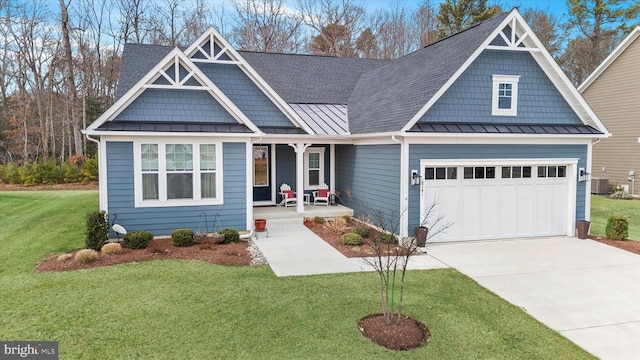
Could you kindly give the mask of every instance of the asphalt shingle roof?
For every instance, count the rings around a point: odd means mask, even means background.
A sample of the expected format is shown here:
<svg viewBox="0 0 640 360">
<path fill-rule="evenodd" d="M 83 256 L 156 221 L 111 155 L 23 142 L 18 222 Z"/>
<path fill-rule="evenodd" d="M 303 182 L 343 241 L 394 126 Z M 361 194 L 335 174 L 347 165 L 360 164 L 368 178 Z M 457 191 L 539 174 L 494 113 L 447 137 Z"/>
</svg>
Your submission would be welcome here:
<svg viewBox="0 0 640 360">
<path fill-rule="evenodd" d="M 504 12 L 487 21 L 400 58 L 366 73 L 360 78 L 349 100 L 348 106 L 350 131 L 355 134 L 376 132 L 399 131 L 436 93 L 451 77 L 509 14 L 509 12 Z"/>
</svg>

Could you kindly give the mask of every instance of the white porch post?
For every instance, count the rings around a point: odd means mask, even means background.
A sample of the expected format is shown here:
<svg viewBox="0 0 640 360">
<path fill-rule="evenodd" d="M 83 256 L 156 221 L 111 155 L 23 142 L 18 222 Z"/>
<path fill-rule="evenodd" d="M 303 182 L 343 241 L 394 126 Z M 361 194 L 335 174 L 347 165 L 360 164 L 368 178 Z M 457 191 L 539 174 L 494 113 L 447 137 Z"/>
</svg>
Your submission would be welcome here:
<svg viewBox="0 0 640 360">
<path fill-rule="evenodd" d="M 296 211 L 299 213 L 304 213 L 304 153 L 309 144 L 299 143 L 295 144 L 288 144 L 293 148 L 296 153 L 296 186 L 295 193 L 296 191 L 297 202 Z"/>
<path fill-rule="evenodd" d="M 335 194 L 335 144 L 330 144 L 330 193 Z"/>
</svg>

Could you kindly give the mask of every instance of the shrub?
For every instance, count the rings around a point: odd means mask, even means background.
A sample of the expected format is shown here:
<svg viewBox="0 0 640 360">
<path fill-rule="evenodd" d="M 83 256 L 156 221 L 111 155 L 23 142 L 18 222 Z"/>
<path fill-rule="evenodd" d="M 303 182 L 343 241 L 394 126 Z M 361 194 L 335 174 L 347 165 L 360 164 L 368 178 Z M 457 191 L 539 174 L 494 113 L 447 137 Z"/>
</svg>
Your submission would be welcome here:
<svg viewBox="0 0 640 360">
<path fill-rule="evenodd" d="M 174 246 L 182 247 L 191 246 L 194 242 L 194 235 L 193 230 L 189 229 L 176 229 L 171 234 L 171 241 Z"/>
<path fill-rule="evenodd" d="M 82 263 L 87 263 L 92 262 L 98 259 L 98 254 L 95 250 L 91 249 L 83 249 L 79 251 L 78 251 L 75 256 L 75 261 Z"/>
<path fill-rule="evenodd" d="M 341 240 L 344 245 L 361 245 L 364 243 L 363 238 L 359 235 L 355 233 L 348 233 L 341 236 Z"/>
<path fill-rule="evenodd" d="M 316 224 L 321 225 L 325 223 L 325 219 L 324 218 L 319 216 L 315 216 L 313 219 L 313 222 Z"/>
<path fill-rule="evenodd" d="M 81 178 L 81 174 L 80 171 L 77 166 L 70 162 L 66 162 L 63 166 L 64 178 L 64 182 L 67 183 L 75 183 L 80 182 Z"/>
<path fill-rule="evenodd" d="M 351 232 L 355 234 L 357 234 L 363 238 L 365 238 L 369 236 L 369 230 L 368 228 L 360 227 L 354 227 Z"/>
<path fill-rule="evenodd" d="M 67 261 L 73 258 L 73 255 L 69 253 L 66 253 L 59 255 L 57 258 L 58 261 L 63 262 Z"/>
<path fill-rule="evenodd" d="M 622 189 L 621 190 L 617 190 L 613 192 L 610 196 L 610 198 L 614 199 L 618 199 L 627 200 L 633 199 L 633 195 Z"/>
<path fill-rule="evenodd" d="M 348 223 L 350 223 L 352 218 L 351 217 L 350 215 L 343 215 L 342 218 Z"/>
<path fill-rule="evenodd" d="M 104 245 L 103 245 L 101 249 L 101 253 L 111 255 L 115 254 L 119 254 L 122 250 L 122 248 L 120 244 L 116 243 L 108 243 Z"/>
<path fill-rule="evenodd" d="M 86 233 L 85 244 L 88 249 L 99 250 L 108 240 L 109 224 L 107 220 L 105 211 L 95 211 L 87 213 L 86 228 Z"/>
<path fill-rule="evenodd" d="M 82 165 L 81 172 L 81 181 L 84 183 L 91 181 L 98 181 L 98 160 L 96 156 L 92 156 L 94 157 L 87 158 Z"/>
<path fill-rule="evenodd" d="M 146 248 L 149 242 L 153 239 L 153 235 L 150 232 L 141 230 L 132 231 L 127 233 L 123 238 L 123 242 L 126 247 L 132 249 L 139 249 Z"/>
<path fill-rule="evenodd" d="M 397 241 L 396 237 L 392 234 L 388 233 L 380 233 L 380 234 L 376 236 L 375 241 L 378 243 L 389 244 L 393 244 L 397 242 Z"/>
<path fill-rule="evenodd" d="M 226 228 L 218 232 L 223 235 L 224 235 L 224 243 L 232 243 L 239 242 L 240 240 L 240 236 L 237 230 L 232 228 Z"/>
<path fill-rule="evenodd" d="M 344 233 L 347 227 L 347 222 L 342 218 L 333 218 L 335 219 L 331 219 L 324 224 L 325 228 L 329 231 L 338 234 Z"/>
<path fill-rule="evenodd" d="M 609 217 L 607 223 L 605 231 L 608 238 L 614 240 L 625 240 L 628 236 L 628 221 L 626 217 L 619 215 L 614 215 Z"/>
</svg>

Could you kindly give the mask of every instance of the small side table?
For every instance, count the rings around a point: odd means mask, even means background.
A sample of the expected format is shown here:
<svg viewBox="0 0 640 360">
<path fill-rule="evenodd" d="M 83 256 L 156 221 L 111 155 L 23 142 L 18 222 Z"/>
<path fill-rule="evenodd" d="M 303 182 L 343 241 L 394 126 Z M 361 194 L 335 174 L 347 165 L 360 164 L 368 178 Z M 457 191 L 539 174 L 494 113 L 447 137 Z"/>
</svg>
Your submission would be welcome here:
<svg viewBox="0 0 640 360">
<path fill-rule="evenodd" d="M 303 204 L 306 205 L 310 205 L 310 197 L 311 195 L 307 193 L 303 194 Z"/>
</svg>

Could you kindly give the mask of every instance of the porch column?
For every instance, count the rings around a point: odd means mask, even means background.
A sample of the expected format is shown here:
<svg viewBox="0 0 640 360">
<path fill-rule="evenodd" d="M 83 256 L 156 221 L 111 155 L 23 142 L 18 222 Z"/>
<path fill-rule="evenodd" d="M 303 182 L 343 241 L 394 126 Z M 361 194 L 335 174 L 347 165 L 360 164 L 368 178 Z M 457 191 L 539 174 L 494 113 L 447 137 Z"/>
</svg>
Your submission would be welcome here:
<svg viewBox="0 0 640 360">
<path fill-rule="evenodd" d="M 304 203 L 303 205 L 304 197 L 304 153 L 306 148 L 311 144 L 297 143 L 295 144 L 288 144 L 293 148 L 296 153 L 296 184 L 295 189 L 297 200 L 297 205 L 296 210 L 299 214 L 304 212 Z"/>
</svg>

